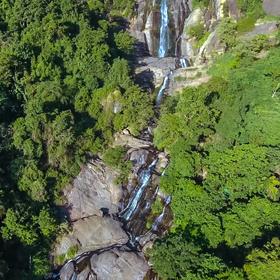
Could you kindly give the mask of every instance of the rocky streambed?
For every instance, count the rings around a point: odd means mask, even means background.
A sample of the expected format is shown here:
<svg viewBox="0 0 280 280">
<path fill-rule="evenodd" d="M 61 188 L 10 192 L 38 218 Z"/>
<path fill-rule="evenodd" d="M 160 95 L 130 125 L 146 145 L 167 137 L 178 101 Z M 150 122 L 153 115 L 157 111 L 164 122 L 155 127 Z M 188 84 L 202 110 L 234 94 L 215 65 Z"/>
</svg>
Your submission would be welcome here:
<svg viewBox="0 0 280 280">
<path fill-rule="evenodd" d="M 116 184 L 118 173 L 104 164 L 101 159 L 91 159 L 74 180 L 64 191 L 66 214 L 72 226 L 70 231 L 59 238 L 54 248 L 53 257 L 56 262 L 67 261 L 46 279 L 60 279 L 65 280 L 78 279 L 82 280 L 91 279 L 109 279 L 136 280 L 144 279 L 146 275 L 150 273 L 150 267 L 143 253 L 150 246 L 157 237 L 163 235 L 170 225 L 172 217 L 169 205 L 171 198 L 159 192 L 159 178 L 169 162 L 166 155 L 155 150 L 149 141 L 133 138 L 127 132 L 116 135 L 116 145 L 122 143 L 127 149 L 126 158 L 133 164 L 127 185 L 121 186 Z M 162 207 L 161 213 L 151 214 L 151 208 L 155 200 L 161 201 Z"/>
<path fill-rule="evenodd" d="M 165 154 L 156 150 L 151 143 L 152 137 L 152 125 L 144 131 L 139 139 L 132 137 L 128 131 L 115 135 L 114 146 L 126 146 L 126 159 L 130 161 L 132 166 L 131 171 L 127 184 L 120 186 L 115 184 L 118 173 L 107 166 L 99 159 L 92 159 L 81 171 L 73 183 L 64 190 L 66 214 L 72 226 L 70 231 L 60 237 L 53 251 L 54 263 L 61 263 L 56 272 L 49 275 L 47 279 L 71 280 L 76 279 L 85 280 L 90 279 L 107 280 L 112 279 L 131 280 L 154 279 L 148 261 L 145 257 L 145 250 L 151 247 L 155 239 L 163 235 L 171 225 L 172 215 L 170 206 L 171 197 L 162 193 L 159 187 L 159 180 L 168 164 L 168 159 Z M 144 88 L 151 92 L 158 86 L 159 90 L 155 103 L 157 111 L 169 87 L 174 87 L 172 80 L 176 70 L 188 67 L 189 62 L 185 57 L 181 57 L 181 44 L 185 18 L 189 15 L 191 8 L 188 0 L 182 0 L 170 2 L 165 0 L 159 1 L 138 1 L 137 19 L 131 21 L 130 31 L 137 38 L 140 45 L 137 57 L 137 65 L 135 71 L 135 79 Z M 156 204 L 160 210 L 152 211 L 152 207 Z M 140 47 L 146 45 L 145 50 Z"/>
<path fill-rule="evenodd" d="M 171 225 L 172 215 L 170 207 L 171 197 L 162 193 L 159 187 L 159 180 L 168 164 L 168 159 L 165 154 L 156 150 L 152 144 L 152 128 L 155 122 L 151 119 L 151 125 L 144 131 L 139 139 L 133 138 L 127 130 L 115 135 L 114 146 L 126 146 L 126 160 L 130 161 L 132 166 L 127 183 L 121 186 L 116 184 L 118 173 L 108 166 L 99 158 L 91 159 L 72 183 L 64 191 L 66 215 L 71 224 L 71 230 L 59 238 L 53 251 L 54 263 L 58 264 L 57 271 L 48 276 L 47 279 L 78 280 L 119 280 L 131 280 L 156 279 L 145 256 L 146 249 L 151 247 L 155 239 L 163 235 Z M 155 102 L 155 108 L 157 112 L 164 95 L 179 91 L 188 86 L 197 86 L 208 81 L 210 77 L 207 72 L 208 66 L 211 61 L 213 54 L 224 53 L 224 47 L 217 35 L 217 29 L 224 12 L 224 5 L 226 1 L 213 0 L 211 7 L 204 9 L 199 8 L 192 10 L 192 0 L 177 0 L 173 1 L 159 0 L 136 0 L 136 17 L 130 19 L 130 33 L 137 39 L 135 71 L 135 81 L 144 89 L 151 93 L 158 88 L 158 93 Z M 251 32 L 244 35 L 248 37 L 274 32 L 278 27 L 275 22 L 258 24 Z M 190 34 L 190 27 L 197 26 L 202 23 L 208 35 L 202 45 L 198 47 L 196 38 Z M 229 0 L 228 13 L 233 18 L 239 17 L 236 0 Z M 151 209 L 155 204 L 160 205 L 160 211 L 155 212 Z"/>
</svg>

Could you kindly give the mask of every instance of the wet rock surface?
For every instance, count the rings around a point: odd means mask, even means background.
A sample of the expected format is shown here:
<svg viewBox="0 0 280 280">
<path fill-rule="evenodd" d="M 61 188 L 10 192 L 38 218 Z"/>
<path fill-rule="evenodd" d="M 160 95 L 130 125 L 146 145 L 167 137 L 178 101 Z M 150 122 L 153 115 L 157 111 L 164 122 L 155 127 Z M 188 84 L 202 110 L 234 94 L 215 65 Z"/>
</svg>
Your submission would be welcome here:
<svg viewBox="0 0 280 280">
<path fill-rule="evenodd" d="M 178 62 L 178 59 L 174 57 L 166 57 L 162 58 L 150 57 L 146 57 L 140 60 L 139 59 L 138 65 L 135 70 L 136 77 L 136 81 L 141 85 L 146 82 L 147 83 L 146 88 L 151 84 L 153 88 L 158 87 L 162 84 L 164 78 L 171 70 L 175 70 L 177 66 Z"/>
<path fill-rule="evenodd" d="M 51 275 L 48 279 L 63 279 L 67 280 L 76 279 L 116 279 L 139 280 L 143 279 L 150 268 L 142 252 L 147 246 L 151 246 L 156 238 L 165 232 L 171 221 L 170 209 L 164 210 L 160 217 L 155 217 L 154 228 L 147 228 L 146 224 L 151 211 L 151 207 L 157 196 L 158 190 L 159 177 L 168 164 L 167 156 L 163 153 L 158 153 L 152 146 L 150 142 L 134 138 L 125 130 L 122 134 L 122 144 L 127 150 L 126 158 L 133 164 L 127 186 L 116 186 L 115 181 L 118 174 L 109 168 L 99 159 L 93 160 L 85 166 L 77 177 L 64 193 L 67 201 L 66 205 L 71 223 L 71 230 L 59 238 L 53 252 L 54 257 L 67 256 L 70 250 L 75 249 L 75 257 L 63 265 L 58 274 Z M 166 201 L 163 196 L 162 201 Z"/>
<path fill-rule="evenodd" d="M 149 124 L 146 130 L 136 140 L 127 129 L 114 135 L 114 146 L 124 146 L 127 150 L 126 159 L 131 161 L 132 165 L 131 172 L 124 186 L 119 186 L 115 184 L 118 173 L 109 168 L 99 159 L 93 160 L 84 167 L 79 175 L 64 192 L 68 217 L 72 227 L 70 231 L 59 239 L 54 250 L 54 256 L 65 255 L 73 247 L 78 248 L 75 257 L 63 265 L 58 274 L 53 274 L 49 279 L 85 279 L 108 280 L 112 279 L 129 280 L 142 280 L 150 269 L 148 263 L 143 254 L 147 248 L 151 247 L 154 240 L 165 233 L 170 227 L 172 220 L 172 214 L 170 206 L 171 198 L 159 189 L 159 180 L 168 164 L 168 159 L 167 155 L 156 150 L 152 144 L 152 132 L 153 124 Z M 166 52 L 166 57 L 160 58 L 147 56 L 152 55 L 157 56 L 159 44 L 160 0 L 137 0 L 136 15 L 131 21 L 130 32 L 138 39 L 135 66 L 135 78 L 139 80 L 142 87 L 146 87 L 152 90 L 156 87 L 160 87 L 159 93 L 165 94 L 179 90 L 188 86 L 196 86 L 209 80 L 204 66 L 214 50 L 220 47 L 215 28 L 215 22 L 223 17 L 223 0 L 215 1 L 215 10 L 210 12 L 198 10 L 191 14 L 191 1 L 185 0 L 168 1 L 169 28 L 168 32 L 169 42 Z M 210 35 L 198 50 L 194 48 L 195 44 L 194 38 L 184 32 L 191 24 L 195 25 L 204 22 Z M 153 213 L 151 208 L 156 198 L 161 202 L 162 212 Z M 108 102 L 115 112 L 119 111 L 119 103 Z M 236 2 L 231 1 L 232 5 L 230 9 L 237 14 L 239 10 L 234 10 Z M 182 58 L 189 66 L 179 65 Z M 194 63 L 196 67 L 188 67 Z M 164 80 L 168 80 L 165 86 Z"/>
<path fill-rule="evenodd" d="M 131 19 L 130 29 L 130 33 L 138 40 L 138 48 L 136 54 L 139 56 L 144 56 L 148 54 L 155 57 L 158 55 L 160 23 L 160 0 L 136 0 L 136 16 Z M 174 56 L 179 55 L 178 53 L 180 37 L 184 27 L 184 23 L 185 19 L 190 12 L 191 8 L 191 0 L 177 0 L 175 1 L 168 1 L 169 19 L 169 45 L 167 50 L 168 56 Z"/>
</svg>

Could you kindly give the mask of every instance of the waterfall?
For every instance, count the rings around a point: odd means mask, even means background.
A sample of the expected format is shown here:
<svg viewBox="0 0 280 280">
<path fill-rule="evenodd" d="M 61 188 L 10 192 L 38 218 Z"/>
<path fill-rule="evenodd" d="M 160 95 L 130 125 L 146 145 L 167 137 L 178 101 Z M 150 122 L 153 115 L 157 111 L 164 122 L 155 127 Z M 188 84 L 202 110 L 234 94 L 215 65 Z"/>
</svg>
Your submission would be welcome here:
<svg viewBox="0 0 280 280">
<path fill-rule="evenodd" d="M 162 222 L 165 214 L 165 210 L 167 206 L 171 203 L 171 196 L 167 196 L 165 199 L 164 203 L 164 207 L 162 212 L 155 220 L 152 226 L 151 231 L 153 232 L 157 232 L 159 226 Z"/>
<path fill-rule="evenodd" d="M 180 66 L 183 68 L 187 68 L 188 66 L 188 62 L 186 58 L 180 58 Z"/>
<path fill-rule="evenodd" d="M 144 192 L 149 183 L 154 169 L 157 161 L 157 159 L 155 159 L 149 166 L 148 168 L 142 171 L 140 175 L 139 186 L 137 190 L 130 201 L 129 202 L 125 209 L 120 213 L 120 215 L 124 220 L 128 221 L 137 208 L 138 204 L 141 199 Z"/>
<path fill-rule="evenodd" d="M 169 84 L 170 78 L 171 73 L 172 75 L 172 71 L 170 71 L 165 77 L 163 82 L 158 93 L 156 100 L 156 106 L 159 106 L 161 102 L 163 95 Z"/>
<path fill-rule="evenodd" d="M 160 58 L 165 57 L 168 47 L 168 6 L 167 1 L 169 0 L 161 0 L 160 11 L 161 16 L 160 29 L 160 35 L 159 46 L 158 55 Z"/>
</svg>

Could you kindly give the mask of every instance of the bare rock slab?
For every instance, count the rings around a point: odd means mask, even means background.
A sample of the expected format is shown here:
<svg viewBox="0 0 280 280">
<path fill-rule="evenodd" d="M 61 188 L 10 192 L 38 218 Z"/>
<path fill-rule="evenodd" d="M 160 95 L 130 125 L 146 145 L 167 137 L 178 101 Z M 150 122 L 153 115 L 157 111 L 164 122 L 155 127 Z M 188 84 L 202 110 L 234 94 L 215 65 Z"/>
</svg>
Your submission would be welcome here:
<svg viewBox="0 0 280 280">
<path fill-rule="evenodd" d="M 263 3 L 263 7 L 266 13 L 270 15 L 276 16 L 280 16 L 280 0 L 264 0 Z"/>
<path fill-rule="evenodd" d="M 94 272 L 99 280 L 143 280 L 145 276 L 149 269 L 148 265 L 144 259 L 138 255 L 132 252 L 124 252 L 116 249 L 114 250 L 105 252 L 99 255 L 92 256 L 91 261 L 91 267 Z"/>
<path fill-rule="evenodd" d="M 60 240 L 57 245 L 55 254 L 58 255 L 66 254 L 69 249 L 75 246 L 79 248 L 77 253 L 82 253 L 88 251 L 92 251 L 103 248 L 109 247 L 113 245 L 119 244 L 123 244 L 127 243 L 128 239 L 127 235 L 121 227 L 121 224 L 109 217 L 92 216 L 87 218 L 81 219 L 77 221 L 72 224 L 72 232 L 63 236 Z"/>
<path fill-rule="evenodd" d="M 122 193 L 121 188 L 114 183 L 117 177 L 117 173 L 110 168 L 106 166 L 100 160 L 95 160 L 85 166 L 80 173 L 74 180 L 73 182 L 64 192 L 67 203 L 70 219 L 72 221 L 73 221 L 94 215 L 98 216 L 102 216 L 102 211 L 99 209 L 107 208 L 111 214 L 118 212 L 118 206 Z"/>
</svg>

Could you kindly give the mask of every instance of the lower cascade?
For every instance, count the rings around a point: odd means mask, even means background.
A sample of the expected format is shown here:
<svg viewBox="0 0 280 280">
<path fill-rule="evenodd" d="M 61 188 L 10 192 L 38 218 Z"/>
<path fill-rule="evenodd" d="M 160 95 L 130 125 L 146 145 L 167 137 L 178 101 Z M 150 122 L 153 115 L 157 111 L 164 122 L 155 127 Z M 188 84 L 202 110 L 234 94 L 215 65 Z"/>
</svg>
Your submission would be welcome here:
<svg viewBox="0 0 280 280">
<path fill-rule="evenodd" d="M 164 94 L 169 85 L 170 77 L 172 74 L 172 69 L 165 77 L 161 86 L 158 93 L 156 100 L 156 106 L 159 106 L 160 105 Z"/>
<path fill-rule="evenodd" d="M 123 233 L 112 239 L 111 232 L 105 235 L 111 240 L 100 248 L 95 249 L 85 246 L 83 250 L 78 252 L 76 257 L 72 258 L 45 279 L 51 280 L 96 279 L 94 280 L 103 279 L 109 280 L 117 279 L 128 280 L 145 279 L 148 272 L 152 271 L 145 259 L 145 246 L 150 247 L 157 238 L 163 236 L 171 226 L 172 220 L 172 213 L 170 205 L 171 201 L 171 196 L 162 193 L 160 189 L 159 182 L 160 176 L 164 176 L 168 161 L 167 156 L 165 165 L 161 165 L 162 158 L 159 151 L 156 151 L 152 144 L 152 126 L 149 126 L 136 140 L 140 143 L 147 141 L 149 143 L 140 148 L 130 147 L 131 149 L 127 151 L 127 156 L 132 161 L 133 165 L 128 181 L 127 185 L 122 187 L 123 192 L 121 198 L 118 202 L 118 211 L 112 212 L 100 203 L 104 219 L 107 219 L 109 224 L 117 224 L 116 228 Z M 164 68 L 162 66 L 162 71 L 165 75 L 155 100 L 155 111 L 161 105 L 164 95 L 169 87 L 174 70 L 178 68 L 186 68 L 190 65 L 185 57 L 168 57 L 169 37 L 168 0 L 161 0 L 160 5 L 160 32 L 158 51 L 158 60 L 164 66 L 165 61 L 175 61 Z M 112 259 L 125 263 L 136 262 L 133 266 L 134 275 L 128 274 L 125 275 L 120 272 L 121 278 L 115 278 L 115 272 L 109 270 L 113 268 L 111 264 Z M 160 201 L 162 208 L 153 213 L 152 207 L 156 200 Z M 118 113 L 121 109 L 121 104 L 115 104 L 113 108 L 113 113 Z M 132 152 L 137 155 L 132 156 Z M 96 232 L 92 228 L 91 231 Z"/>
<path fill-rule="evenodd" d="M 154 232 L 157 232 L 159 227 L 161 224 L 164 217 L 166 208 L 171 202 L 171 196 L 167 196 L 164 202 L 164 207 L 162 212 L 155 220 L 152 226 L 152 229 L 150 229 Z"/>
<path fill-rule="evenodd" d="M 134 195 L 133 195 L 126 208 L 121 212 L 120 217 L 124 219 L 126 221 L 130 220 L 138 205 L 143 195 L 143 193 L 148 185 L 151 178 L 152 173 L 155 167 L 155 165 L 157 161 L 157 159 L 155 159 L 149 166 L 145 171 L 144 169 L 140 175 L 139 184 L 140 182 L 140 184 Z"/>
<path fill-rule="evenodd" d="M 100 219 L 110 220 L 112 225 L 118 223 L 121 231 L 127 236 L 122 240 L 112 237 L 110 232 L 106 233 L 111 243 L 95 250 L 85 250 L 87 246 L 75 257 L 69 260 L 60 268 L 45 278 L 49 280 L 96 279 L 115 279 L 108 268 L 110 258 L 123 259 L 120 261 L 134 263 L 138 267 L 133 267 L 131 274 L 124 275 L 117 279 L 127 280 L 136 279 L 143 279 L 150 269 L 142 251 L 145 246 L 152 243 L 156 238 L 163 235 L 171 225 L 172 217 L 170 205 L 171 197 L 162 193 L 159 188 L 159 178 L 163 175 L 168 163 L 168 159 L 161 153 L 157 151 L 146 141 L 134 138 L 134 140 L 147 147 L 128 150 L 127 155 L 133 164 L 132 171 L 133 176 L 130 176 L 127 185 L 123 186 L 124 191 L 119 202 L 119 208 L 115 214 L 111 214 L 112 210 L 101 208 L 104 218 L 100 217 Z M 161 201 L 162 206 L 161 213 L 152 213 L 152 206 L 156 199 Z M 107 169 L 101 170 L 102 165 L 100 160 L 92 160 L 96 167 L 94 174 L 99 171 L 104 177 Z M 86 183 L 88 178 L 77 178 L 78 183 L 85 181 Z M 89 233 L 81 232 L 81 240 Z M 100 189 L 99 182 L 93 181 L 97 188 Z M 102 195 L 101 197 L 100 206 L 105 205 L 107 201 L 102 202 Z M 77 196 L 83 195 L 83 186 Z M 84 194 L 88 197 L 88 189 L 84 189 Z M 78 190 L 70 190 L 69 194 L 72 195 L 72 192 Z M 104 183 L 103 177 L 99 179 Z M 91 232 L 97 232 L 92 228 Z M 150 225 L 146 224 L 149 219 Z M 70 239 L 74 238 L 70 234 Z M 108 167 L 103 164 L 104 168 Z M 71 205 L 72 208 L 77 206 Z M 84 218 L 89 219 L 94 217 Z M 97 180 L 93 178 L 90 180 Z"/>
<path fill-rule="evenodd" d="M 180 64 L 181 68 L 185 68 L 184 69 L 188 67 L 188 62 L 186 58 L 180 58 Z"/>
</svg>

